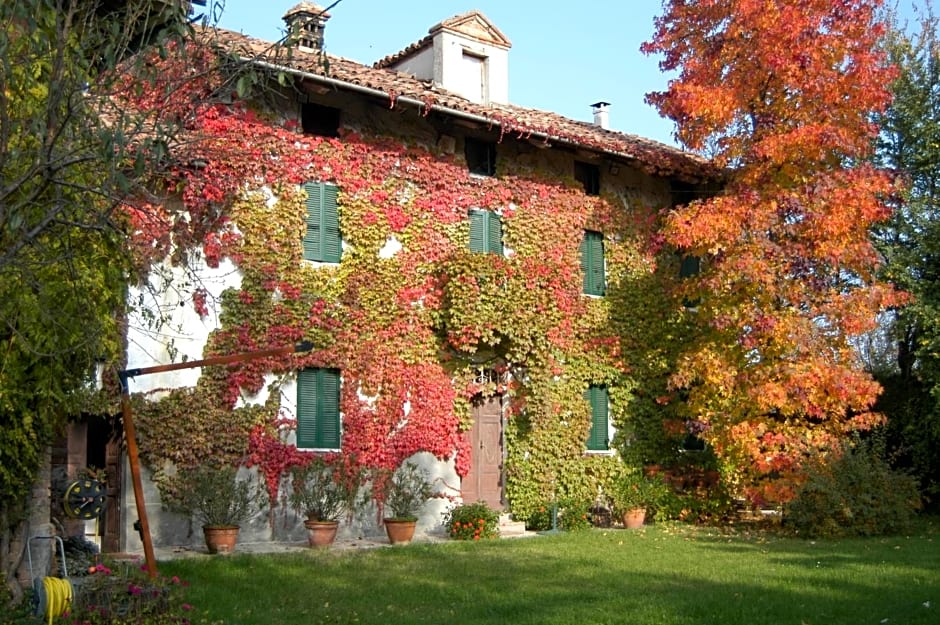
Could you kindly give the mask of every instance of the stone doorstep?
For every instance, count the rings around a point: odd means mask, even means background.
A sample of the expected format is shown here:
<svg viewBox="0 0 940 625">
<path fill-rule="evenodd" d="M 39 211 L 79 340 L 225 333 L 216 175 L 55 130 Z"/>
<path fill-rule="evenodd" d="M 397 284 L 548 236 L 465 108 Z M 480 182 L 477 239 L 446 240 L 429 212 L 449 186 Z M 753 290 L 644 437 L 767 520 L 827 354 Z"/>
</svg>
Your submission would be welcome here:
<svg viewBox="0 0 940 625">
<path fill-rule="evenodd" d="M 499 528 L 500 536 L 508 538 L 513 537 L 523 536 L 527 535 L 524 522 L 512 520 L 510 515 L 505 513 L 500 515 L 499 522 Z"/>
</svg>

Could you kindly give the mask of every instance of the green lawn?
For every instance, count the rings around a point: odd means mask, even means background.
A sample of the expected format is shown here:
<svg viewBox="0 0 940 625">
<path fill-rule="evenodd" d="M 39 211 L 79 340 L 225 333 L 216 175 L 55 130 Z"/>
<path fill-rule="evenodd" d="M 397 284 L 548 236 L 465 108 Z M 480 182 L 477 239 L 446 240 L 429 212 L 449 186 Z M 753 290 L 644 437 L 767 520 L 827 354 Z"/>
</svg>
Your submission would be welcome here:
<svg viewBox="0 0 940 625">
<path fill-rule="evenodd" d="M 634 531 L 616 529 L 477 543 L 450 542 L 356 551 L 300 551 L 288 554 L 193 558 L 160 563 L 161 574 L 178 575 L 190 583 L 186 598 L 207 621 L 229 625 L 414 624 L 512 623 L 518 625 L 658 624 L 937 625 L 940 621 L 940 528 L 934 519 L 912 536 L 834 541 L 810 541 L 745 530 L 731 532 L 678 525 L 657 525 Z"/>
</svg>

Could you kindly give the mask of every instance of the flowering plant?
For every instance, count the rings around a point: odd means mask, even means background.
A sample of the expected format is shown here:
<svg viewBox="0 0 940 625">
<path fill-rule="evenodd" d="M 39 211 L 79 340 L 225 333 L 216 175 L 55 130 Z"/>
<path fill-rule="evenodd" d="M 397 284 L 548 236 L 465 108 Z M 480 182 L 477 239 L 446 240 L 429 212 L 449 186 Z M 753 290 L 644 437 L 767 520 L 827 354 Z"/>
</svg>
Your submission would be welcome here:
<svg viewBox="0 0 940 625">
<path fill-rule="evenodd" d="M 182 600 L 187 584 L 176 576 L 168 577 L 160 575 L 152 579 L 148 576 L 147 567 L 135 561 L 121 562 L 103 561 L 89 567 L 80 578 L 81 591 L 77 593 L 67 622 L 86 625 L 188 625 L 192 617 L 192 606 Z"/>
<path fill-rule="evenodd" d="M 559 501 L 558 516 L 558 524 L 560 528 L 566 531 L 579 531 L 589 529 L 592 527 L 591 519 L 589 511 L 591 504 L 586 501 L 574 499 Z"/>
<path fill-rule="evenodd" d="M 490 508 L 483 502 L 479 502 L 471 504 L 461 504 L 445 513 L 444 525 L 450 537 L 459 540 L 476 540 L 494 538 L 499 536 L 498 522 L 499 518 L 497 512 Z"/>
</svg>

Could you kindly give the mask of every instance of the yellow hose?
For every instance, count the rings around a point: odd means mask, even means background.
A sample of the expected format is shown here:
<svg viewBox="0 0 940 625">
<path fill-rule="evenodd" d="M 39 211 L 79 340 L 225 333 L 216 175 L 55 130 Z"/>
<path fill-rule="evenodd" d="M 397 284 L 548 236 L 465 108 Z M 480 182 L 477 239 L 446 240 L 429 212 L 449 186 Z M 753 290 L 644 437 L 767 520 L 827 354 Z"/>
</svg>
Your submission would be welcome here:
<svg viewBox="0 0 940 625">
<path fill-rule="evenodd" d="M 46 609 L 45 613 L 48 625 L 52 625 L 54 618 L 64 615 L 70 608 L 73 597 L 73 591 L 72 586 L 69 580 L 52 577 L 43 577 L 43 585 L 46 596 Z"/>
</svg>

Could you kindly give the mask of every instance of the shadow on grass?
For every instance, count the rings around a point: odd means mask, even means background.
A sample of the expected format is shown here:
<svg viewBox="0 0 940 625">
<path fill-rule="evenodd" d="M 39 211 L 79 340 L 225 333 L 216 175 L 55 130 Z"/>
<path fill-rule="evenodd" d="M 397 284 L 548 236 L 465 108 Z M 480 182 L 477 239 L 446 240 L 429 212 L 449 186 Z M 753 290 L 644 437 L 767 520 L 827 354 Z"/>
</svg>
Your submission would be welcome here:
<svg viewBox="0 0 940 625">
<path fill-rule="evenodd" d="M 884 556 L 897 550 L 862 541 L 840 548 L 837 543 L 820 546 L 790 539 L 766 542 L 727 543 L 728 537 L 697 533 L 691 536 L 662 527 L 634 533 L 619 530 L 485 543 L 450 543 L 348 553 L 309 551 L 279 556 L 245 556 L 165 563 L 163 570 L 191 580 L 191 601 L 228 625 L 350 623 L 382 623 L 647 624 L 815 624 L 902 623 L 933 625 L 939 621 L 938 573 L 925 565 L 927 557 L 940 558 L 937 542 L 918 542 L 920 554 L 905 550 L 893 560 Z"/>
</svg>

